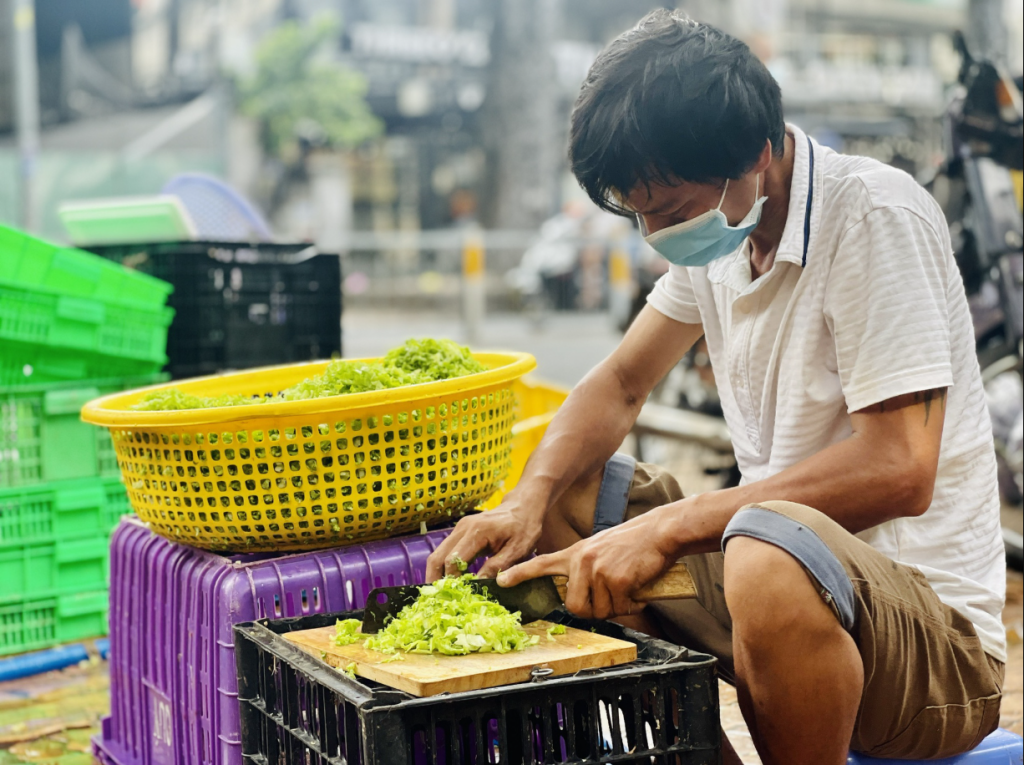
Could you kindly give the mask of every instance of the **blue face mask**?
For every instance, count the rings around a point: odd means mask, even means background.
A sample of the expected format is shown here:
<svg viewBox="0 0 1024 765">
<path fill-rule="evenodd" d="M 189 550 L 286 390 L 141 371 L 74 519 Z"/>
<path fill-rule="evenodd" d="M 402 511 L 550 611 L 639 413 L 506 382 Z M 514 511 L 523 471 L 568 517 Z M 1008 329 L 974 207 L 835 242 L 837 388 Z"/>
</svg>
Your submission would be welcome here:
<svg viewBox="0 0 1024 765">
<path fill-rule="evenodd" d="M 759 178 L 755 193 L 755 201 L 750 211 L 737 226 L 729 226 L 721 207 L 728 189 L 728 180 L 718 207 L 689 220 L 658 231 L 648 235 L 642 215 L 638 217 L 641 232 L 647 243 L 668 261 L 679 266 L 696 267 L 705 266 L 717 259 L 732 253 L 740 246 L 759 222 L 766 196 L 759 197 Z"/>
</svg>

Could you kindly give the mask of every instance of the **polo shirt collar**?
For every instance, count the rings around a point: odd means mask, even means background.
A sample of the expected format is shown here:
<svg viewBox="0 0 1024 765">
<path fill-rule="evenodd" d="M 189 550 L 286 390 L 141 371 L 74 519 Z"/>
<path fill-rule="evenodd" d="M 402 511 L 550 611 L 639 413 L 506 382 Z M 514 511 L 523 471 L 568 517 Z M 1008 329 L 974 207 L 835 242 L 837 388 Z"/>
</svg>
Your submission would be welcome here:
<svg viewBox="0 0 1024 765">
<path fill-rule="evenodd" d="M 794 163 L 787 220 L 780 243 L 777 249 L 775 259 L 805 267 L 807 258 L 812 249 L 820 218 L 821 176 L 821 148 L 797 126 L 787 124 L 786 129 L 794 138 Z"/>
<path fill-rule="evenodd" d="M 799 127 L 787 124 L 786 129 L 794 138 L 794 163 L 787 220 L 775 257 L 775 262 L 782 261 L 803 267 L 812 246 L 820 216 L 820 146 L 806 135 Z M 716 260 L 708 265 L 708 278 L 712 283 L 725 284 L 737 290 L 744 290 L 751 282 L 749 259 L 745 242 L 734 253 Z"/>
<path fill-rule="evenodd" d="M 804 267 L 812 248 L 820 219 L 821 159 L 821 147 L 797 126 L 787 124 L 786 129 L 794 138 L 794 163 L 786 225 L 775 256 L 775 262 L 781 261 Z M 724 284 L 737 291 L 744 291 L 752 283 L 746 241 L 736 251 L 727 256 L 716 259 L 707 266 L 709 281 L 716 284 Z"/>
</svg>

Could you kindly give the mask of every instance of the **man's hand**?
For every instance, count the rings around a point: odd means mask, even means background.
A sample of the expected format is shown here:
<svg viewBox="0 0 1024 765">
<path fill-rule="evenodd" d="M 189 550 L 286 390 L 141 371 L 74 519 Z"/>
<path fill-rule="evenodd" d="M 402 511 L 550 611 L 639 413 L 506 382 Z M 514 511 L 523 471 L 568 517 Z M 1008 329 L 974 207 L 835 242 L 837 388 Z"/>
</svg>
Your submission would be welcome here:
<svg viewBox="0 0 1024 765">
<path fill-rule="evenodd" d="M 671 506 L 653 510 L 626 523 L 601 532 L 557 553 L 539 556 L 503 572 L 497 579 L 500 586 L 511 586 L 542 575 L 568 575 L 565 605 L 569 611 L 583 618 L 602 619 L 639 613 L 645 604 L 633 600 L 632 595 L 656 578 L 677 560 L 677 551 L 659 530 Z"/>
<path fill-rule="evenodd" d="M 483 578 L 493 577 L 500 571 L 524 559 L 534 551 L 542 530 L 542 516 L 535 511 L 521 507 L 511 494 L 504 503 L 494 510 L 461 519 L 452 532 L 429 557 L 427 562 L 426 581 L 430 583 L 447 574 L 459 574 L 457 560 L 470 562 L 483 554 L 491 555 L 478 574 Z"/>
</svg>

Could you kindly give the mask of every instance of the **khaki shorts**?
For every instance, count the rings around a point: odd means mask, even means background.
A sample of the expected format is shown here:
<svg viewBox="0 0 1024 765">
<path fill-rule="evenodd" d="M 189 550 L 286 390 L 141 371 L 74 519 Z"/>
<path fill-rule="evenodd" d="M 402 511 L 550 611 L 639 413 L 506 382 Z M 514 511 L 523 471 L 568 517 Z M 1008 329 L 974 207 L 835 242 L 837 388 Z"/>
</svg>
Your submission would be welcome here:
<svg viewBox="0 0 1024 765">
<path fill-rule="evenodd" d="M 864 688 L 850 749 L 882 758 L 925 759 L 952 756 L 972 749 L 998 725 L 1005 666 L 985 653 L 970 621 L 941 602 L 920 571 L 890 560 L 815 509 L 789 502 L 766 502 L 740 510 L 727 529 L 724 541 L 737 534 L 761 539 L 784 549 L 800 562 L 857 645 L 864 664 Z M 647 608 L 668 637 L 677 643 L 718 657 L 723 678 L 733 681 L 731 619 L 725 602 L 722 552 L 685 557 L 698 591 L 697 599 L 653 604 Z M 606 468 L 595 514 L 594 532 L 684 497 L 675 479 L 661 469 L 617 454 Z"/>
</svg>

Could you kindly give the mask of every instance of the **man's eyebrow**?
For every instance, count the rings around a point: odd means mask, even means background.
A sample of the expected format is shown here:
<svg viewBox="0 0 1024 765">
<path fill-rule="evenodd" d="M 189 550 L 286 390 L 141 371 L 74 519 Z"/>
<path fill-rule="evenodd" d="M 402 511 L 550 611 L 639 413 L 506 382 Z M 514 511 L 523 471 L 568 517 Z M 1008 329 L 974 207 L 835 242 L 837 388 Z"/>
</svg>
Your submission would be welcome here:
<svg viewBox="0 0 1024 765">
<path fill-rule="evenodd" d="M 670 200 L 656 209 L 641 211 L 634 210 L 635 214 L 646 215 L 661 215 L 678 211 L 689 202 L 679 202 L 674 200 Z"/>
</svg>

